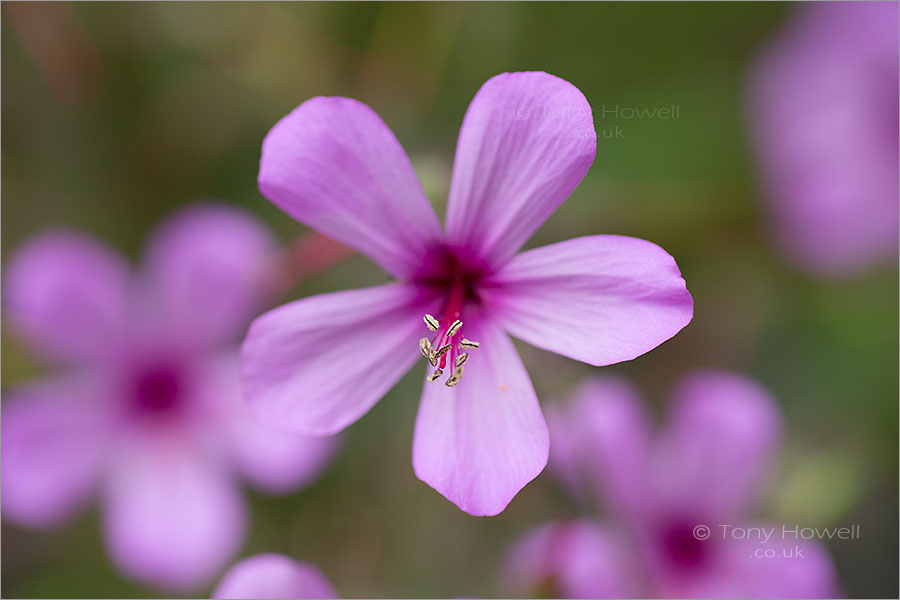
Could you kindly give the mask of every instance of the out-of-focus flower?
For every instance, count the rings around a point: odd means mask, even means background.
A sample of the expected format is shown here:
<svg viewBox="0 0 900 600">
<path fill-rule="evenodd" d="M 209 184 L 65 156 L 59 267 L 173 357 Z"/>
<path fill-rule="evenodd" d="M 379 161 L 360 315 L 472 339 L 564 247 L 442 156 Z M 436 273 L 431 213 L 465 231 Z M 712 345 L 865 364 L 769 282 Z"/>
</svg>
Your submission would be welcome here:
<svg viewBox="0 0 900 600">
<path fill-rule="evenodd" d="M 292 435 L 260 425 L 240 396 L 236 350 L 226 344 L 240 334 L 259 304 L 257 276 L 273 245 L 268 232 L 254 219 L 237 209 L 209 204 L 187 208 L 156 231 L 145 249 L 143 269 L 134 274 L 118 253 L 86 235 L 68 231 L 45 232 L 25 244 L 5 265 L 4 304 L 6 320 L 32 347 L 64 368 L 57 374 L 6 393 L 2 417 L 2 509 L 4 518 L 23 525 L 44 528 L 60 525 L 96 494 L 101 498 L 106 541 L 113 562 L 131 578 L 173 589 L 187 589 L 206 583 L 237 551 L 244 535 L 246 512 L 236 481 L 240 476 L 264 491 L 278 493 L 292 491 L 314 479 L 334 453 L 334 439 Z"/>
<path fill-rule="evenodd" d="M 603 499 L 613 519 L 604 524 L 587 519 L 549 523 L 525 534 L 511 549 L 504 572 L 507 588 L 520 594 L 538 589 L 562 597 L 618 597 L 641 596 L 697 598 L 807 598 L 832 597 L 839 591 L 829 555 L 817 541 L 783 535 L 781 525 L 749 521 L 748 515 L 764 488 L 769 463 L 779 437 L 780 419 L 775 403 L 764 388 L 742 376 L 720 371 L 701 371 L 686 378 L 676 389 L 667 426 L 654 437 L 636 391 L 624 380 L 609 378 L 591 380 L 582 386 L 570 406 L 547 414 L 553 443 L 565 438 L 577 452 L 552 453 L 551 468 L 568 486 L 579 476 Z M 775 532 L 764 541 L 762 531 L 743 538 L 723 526 L 764 528 Z M 571 558 L 575 544 L 583 549 L 577 559 Z"/>
<path fill-rule="evenodd" d="M 690 321 L 694 305 L 673 258 L 656 245 L 639 239 L 609 235 L 578 238 L 516 255 L 521 246 L 579 184 L 593 161 L 597 144 L 590 107 L 582 93 L 569 82 L 543 72 L 503 73 L 485 83 L 470 105 L 460 132 L 444 232 L 406 155 L 391 131 L 369 107 L 353 99 L 319 97 L 308 100 L 275 125 L 263 143 L 259 182 L 262 193 L 294 218 L 366 254 L 398 280 L 393 284 L 316 296 L 285 305 L 258 318 L 251 327 L 242 351 L 242 379 L 247 399 L 265 422 L 307 434 L 331 434 L 361 418 L 424 353 L 432 368 L 420 404 L 413 445 L 413 464 L 416 475 L 471 515 L 495 515 L 504 509 L 517 492 L 544 469 L 549 451 L 548 433 L 533 387 L 508 334 L 545 349 L 599 366 L 636 358 L 674 335 Z"/>
<path fill-rule="evenodd" d="M 871 264 L 896 259 L 898 243 L 898 154 L 898 5 L 894 2 L 813 2 L 799 7 L 795 17 L 765 51 L 751 74 L 750 105 L 752 132 L 775 236 L 789 257 L 802 266 L 823 275 L 836 276 L 855 272 Z"/>
<path fill-rule="evenodd" d="M 296 561 L 284 555 L 271 553 L 263 553 L 241 560 L 227 571 L 211 596 L 217 599 L 327 599 L 339 598 L 337 593 L 330 582 L 315 565 Z"/>
</svg>

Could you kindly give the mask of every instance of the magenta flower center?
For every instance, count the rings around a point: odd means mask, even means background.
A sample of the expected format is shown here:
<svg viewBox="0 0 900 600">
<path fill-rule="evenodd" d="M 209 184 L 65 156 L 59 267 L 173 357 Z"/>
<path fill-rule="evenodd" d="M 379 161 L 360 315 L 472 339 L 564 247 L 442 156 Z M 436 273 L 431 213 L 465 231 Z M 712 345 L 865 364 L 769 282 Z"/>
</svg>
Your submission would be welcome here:
<svg viewBox="0 0 900 600">
<path fill-rule="evenodd" d="M 480 303 L 477 288 L 485 273 L 484 266 L 461 251 L 443 246 L 433 250 L 423 262 L 423 267 L 414 279 L 419 285 L 435 289 L 444 300 L 443 307 L 439 315 L 425 314 L 423 318 L 425 325 L 433 334 L 420 340 L 420 350 L 434 369 L 426 380 L 433 382 L 441 378 L 446 371 L 450 372 L 444 384 L 449 387 L 454 387 L 462 380 L 465 364 L 469 358 L 469 351 L 479 347 L 479 342 L 464 337 L 463 330 L 465 324 L 464 315 L 466 308 Z"/>
<path fill-rule="evenodd" d="M 170 416 L 181 411 L 184 403 L 184 379 L 182 373 L 172 365 L 166 364 L 153 364 L 137 370 L 132 383 L 133 409 L 142 416 L 153 417 Z"/>
<path fill-rule="evenodd" d="M 710 539 L 698 539 L 694 532 L 695 523 L 687 520 L 674 520 L 663 525 L 659 532 L 660 538 L 659 540 L 664 560 L 671 566 L 680 571 L 687 571 L 699 569 L 706 565 L 710 556 L 710 545 L 714 542 Z"/>
</svg>

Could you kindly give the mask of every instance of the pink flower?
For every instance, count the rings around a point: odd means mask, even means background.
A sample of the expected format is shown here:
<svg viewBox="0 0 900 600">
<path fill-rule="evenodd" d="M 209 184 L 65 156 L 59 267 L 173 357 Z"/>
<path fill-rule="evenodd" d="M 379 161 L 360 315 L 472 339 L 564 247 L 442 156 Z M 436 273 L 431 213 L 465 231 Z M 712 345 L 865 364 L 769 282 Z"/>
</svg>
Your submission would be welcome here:
<svg viewBox="0 0 900 600">
<path fill-rule="evenodd" d="M 302 299 L 267 312 L 252 324 L 242 351 L 242 381 L 247 399 L 266 423 L 309 434 L 333 434 L 363 416 L 418 359 L 432 363 L 419 409 L 413 444 L 413 465 L 416 475 L 471 515 L 495 515 L 504 509 L 517 492 L 544 469 L 549 451 L 548 433 L 533 387 L 508 334 L 539 347 L 599 366 L 638 357 L 674 335 L 692 319 L 692 301 L 673 258 L 656 245 L 639 239 L 607 235 L 580 238 L 516 254 L 522 245 L 579 184 L 593 161 L 597 144 L 590 107 L 579 90 L 564 80 L 542 72 L 500 74 L 484 84 L 469 107 L 460 132 L 444 231 L 429 203 L 407 157 L 394 135 L 371 109 L 354 99 L 320 97 L 309 99 L 274 126 L 263 143 L 259 182 L 262 193 L 294 218 L 366 254 L 397 279 L 396 283 Z"/>
<path fill-rule="evenodd" d="M 240 398 L 236 351 L 223 344 L 240 334 L 261 299 L 251 291 L 262 261 L 272 249 L 269 234 L 258 222 L 237 209 L 206 204 L 184 210 L 162 226 L 148 241 L 142 270 L 133 276 L 125 260 L 111 249 L 85 235 L 66 231 L 45 232 L 28 242 L 6 263 L 4 289 L 5 313 L 9 323 L 39 352 L 64 366 L 60 373 L 9 392 L 4 399 L 2 426 L 2 511 L 5 519 L 27 526 L 45 528 L 60 525 L 97 494 L 102 502 L 104 532 L 112 560 L 128 577 L 173 589 L 187 589 L 206 583 L 237 552 L 244 536 L 246 510 L 236 482 L 239 475 L 266 492 L 285 493 L 312 481 L 334 453 L 334 441 L 275 432 L 258 423 Z"/>
<path fill-rule="evenodd" d="M 817 540 L 796 539 L 782 533 L 784 524 L 757 522 L 747 518 L 763 490 L 781 427 L 777 406 L 766 390 L 744 376 L 720 371 L 701 371 L 686 378 L 676 387 L 668 425 L 654 436 L 636 390 L 626 380 L 599 377 L 582 385 L 570 406 L 550 412 L 549 420 L 554 449 L 550 467 L 570 488 L 574 481 L 589 484 L 575 488 L 581 497 L 602 498 L 613 519 L 603 524 L 587 518 L 545 524 L 523 535 L 510 550 L 504 573 L 507 589 L 520 593 L 541 589 L 563 597 L 801 598 L 833 597 L 839 591 L 829 554 Z M 722 525 L 765 528 L 774 532 L 764 542 L 762 534 L 741 539 Z M 577 451 L 557 453 L 556 447 Z"/>
<path fill-rule="evenodd" d="M 898 6 L 896 2 L 812 2 L 798 7 L 796 15 L 761 56 L 751 75 L 750 117 L 763 183 L 776 238 L 787 255 L 801 266 L 819 274 L 833 276 L 851 274 L 873 264 L 896 260 L 898 239 L 898 79 Z"/>
<path fill-rule="evenodd" d="M 284 555 L 269 553 L 263 553 L 241 560 L 227 571 L 211 596 L 218 599 L 330 599 L 339 597 L 329 581 L 314 565 L 295 561 Z"/>
</svg>

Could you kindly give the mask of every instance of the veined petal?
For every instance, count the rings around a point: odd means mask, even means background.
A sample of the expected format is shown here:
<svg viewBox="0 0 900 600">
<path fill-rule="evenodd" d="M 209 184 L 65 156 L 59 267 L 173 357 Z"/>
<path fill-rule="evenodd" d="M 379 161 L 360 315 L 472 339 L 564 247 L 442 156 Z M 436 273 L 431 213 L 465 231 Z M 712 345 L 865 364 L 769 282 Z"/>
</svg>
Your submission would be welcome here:
<svg viewBox="0 0 900 600">
<path fill-rule="evenodd" d="M 187 591 L 205 584 L 237 553 L 245 531 L 245 507 L 235 484 L 218 464 L 181 440 L 161 440 L 138 448 L 121 449 L 107 487 L 104 520 L 108 548 L 113 562 L 127 575 L 139 581 L 172 591 Z"/>
<path fill-rule="evenodd" d="M 65 378 L 60 380 L 42 381 L 6 394 L 3 400 L 0 456 L 2 460 L 2 510 L 4 519 L 31 527 L 53 527 L 62 523 L 86 503 L 94 493 L 103 467 L 110 420 L 105 419 L 110 416 L 97 402 L 101 387 L 86 379 Z"/>
<path fill-rule="evenodd" d="M 572 521 L 559 521 L 545 524 L 529 531 L 515 541 L 506 559 L 503 574 L 503 587 L 514 597 L 607 598 L 626 598 L 640 596 L 640 575 L 627 557 L 627 546 L 621 538 L 606 526 L 587 519 Z"/>
<path fill-rule="evenodd" d="M 447 211 L 447 234 L 451 244 L 471 248 L 490 264 L 498 265 L 510 258 L 574 190 L 590 168 L 596 152 L 596 135 L 590 106 L 581 91 L 567 81 L 543 72 L 502 73 L 490 79 L 480 89 L 469 106 L 459 135 Z"/>
<path fill-rule="evenodd" d="M 403 149 L 391 131 L 371 108 L 356 100 L 339 97 L 315 97 L 303 103 L 274 126 L 263 142 L 259 176 L 259 187 L 262 194 L 297 220 L 366 254 L 393 275 L 401 278 L 412 275 L 419 265 L 419 260 L 434 241 L 442 238 L 439 222 Z"/>
<path fill-rule="evenodd" d="M 169 327 L 194 343 L 207 344 L 226 341 L 240 334 L 264 299 L 260 294 L 265 259 L 274 247 L 274 241 L 268 230 L 250 214 L 231 206 L 209 203 L 195 205 L 182 210 L 171 217 L 152 235 L 145 251 L 145 265 L 152 284 L 151 293 Z"/>
<path fill-rule="evenodd" d="M 693 302 L 673 258 L 657 245 L 637 238 L 609 235 L 601 235 L 573 239 L 521 253 L 507 265 L 480 291 L 484 300 L 511 334 L 535 346 L 597 366 L 601 366 L 632 359 L 651 350 L 680 331 L 692 318 Z"/>
<path fill-rule="evenodd" d="M 671 419 L 659 438 L 655 496 L 663 506 L 688 507 L 694 512 L 724 519 L 742 513 L 761 493 L 770 459 L 779 439 L 781 424 L 777 406 L 768 391 L 744 376 L 728 372 L 711 370 L 697 372 L 681 382 L 676 388 Z"/>
<path fill-rule="evenodd" d="M 117 252 L 91 237 L 74 231 L 56 230 L 40 234 L 28 241 L 5 264 L 4 307 L 11 324 L 34 348 L 52 358 L 69 361 L 97 361 L 114 354 L 122 335 L 127 316 L 130 288 L 129 266 Z"/>
<path fill-rule="evenodd" d="M 415 287 L 400 284 L 389 285 L 319 295 L 289 303 L 262 315 L 254 321 L 242 348 L 241 375 L 244 394 L 257 415 L 267 426 L 312 435 L 327 435 L 339 431 L 362 416 L 394 385 L 420 355 L 419 342 L 423 332 L 422 316 L 428 305 Z"/>
<path fill-rule="evenodd" d="M 496 325 L 482 319 L 471 324 L 466 323 L 467 334 L 473 334 L 481 346 L 466 363 L 463 380 L 452 389 L 439 383 L 426 383 L 418 413 L 413 443 L 413 466 L 417 476 L 471 515 L 495 515 L 502 512 L 518 491 L 539 474 L 547 463 L 549 450 L 548 431 L 529 377 L 511 341 Z"/>
<path fill-rule="evenodd" d="M 281 554 L 263 553 L 241 560 L 227 571 L 213 593 L 212 598 L 227 600 L 232 599 L 324 599 L 339 598 L 332 585 L 316 566 L 309 563 L 299 562 Z"/>
</svg>

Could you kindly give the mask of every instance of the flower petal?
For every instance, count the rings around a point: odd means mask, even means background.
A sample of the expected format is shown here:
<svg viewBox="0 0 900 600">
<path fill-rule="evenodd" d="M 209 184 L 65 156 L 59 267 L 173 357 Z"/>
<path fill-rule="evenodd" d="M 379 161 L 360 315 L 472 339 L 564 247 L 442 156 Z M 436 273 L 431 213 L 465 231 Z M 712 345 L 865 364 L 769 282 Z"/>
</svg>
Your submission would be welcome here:
<svg viewBox="0 0 900 600">
<path fill-rule="evenodd" d="M 752 71 L 749 99 L 752 134 L 774 232 L 787 257 L 816 274 L 839 277 L 853 274 L 870 266 L 896 260 L 898 237 L 898 58 L 897 3 L 849 3 L 837 2 L 804 4 L 758 60 Z"/>
<path fill-rule="evenodd" d="M 63 380 L 44 381 L 9 393 L 3 399 L 0 456 L 2 460 L 2 510 L 4 519 L 24 525 L 43 528 L 57 526 L 70 517 L 88 501 L 94 492 L 104 462 L 108 425 L 103 418 L 109 415 L 96 402 L 100 387 L 91 381 L 67 378 Z"/>
<path fill-rule="evenodd" d="M 39 351 L 54 359 L 70 361 L 95 361 L 114 353 L 126 321 L 130 282 L 129 267 L 122 257 L 109 247 L 84 234 L 63 230 L 55 230 L 40 234 L 31 239 L 8 260 L 5 269 L 4 300 L 6 315 L 19 333 Z"/>
<path fill-rule="evenodd" d="M 241 560 L 227 571 L 211 596 L 218 599 L 309 599 L 339 598 L 332 585 L 316 566 L 309 563 L 295 561 L 285 555 L 269 553 L 263 553 Z"/>
<path fill-rule="evenodd" d="M 651 438 L 650 422 L 643 409 L 639 393 L 631 383 L 622 378 L 607 376 L 589 379 L 579 386 L 572 403 L 567 408 L 564 422 L 556 428 L 551 428 L 551 466 L 554 466 L 554 454 L 559 443 L 575 445 L 574 468 L 587 477 L 601 499 L 620 515 L 638 516 L 647 499 L 647 472 Z"/>
<path fill-rule="evenodd" d="M 391 131 L 371 108 L 356 100 L 339 97 L 315 97 L 303 103 L 274 126 L 263 142 L 258 186 L 264 196 L 299 221 L 364 253 L 398 278 L 412 275 L 431 244 L 442 237 L 439 222 L 403 149 Z"/>
<path fill-rule="evenodd" d="M 654 494 L 660 503 L 689 509 L 694 513 L 723 519 L 741 514 L 760 494 L 772 454 L 778 441 L 781 423 L 777 407 L 769 393 L 757 383 L 739 374 L 710 370 L 697 372 L 684 380 L 677 386 L 671 420 L 659 439 L 657 473 L 658 488 Z"/>
<path fill-rule="evenodd" d="M 483 298 L 511 334 L 535 346 L 597 366 L 601 366 L 632 359 L 645 353 L 672 337 L 692 319 L 693 302 L 673 258 L 657 245 L 640 239 L 621 236 L 603 235 L 572 239 L 525 252 L 517 256 L 496 275 L 492 284 L 481 291 Z"/>
<path fill-rule="evenodd" d="M 183 337 L 202 344 L 226 341 L 242 333 L 253 315 L 254 310 L 262 304 L 260 289 L 266 258 L 274 246 L 273 239 L 265 227 L 248 213 L 235 207 L 210 203 L 191 206 L 178 212 L 167 220 L 151 237 L 145 251 L 145 266 L 153 286 L 152 292 L 170 326 Z"/>
<path fill-rule="evenodd" d="M 529 377 L 510 339 L 496 326 L 483 319 L 472 324 L 466 322 L 466 331 L 482 344 L 466 364 L 464 377 L 456 387 L 450 388 L 440 383 L 426 383 L 418 413 L 413 443 L 413 466 L 417 476 L 468 513 L 475 515 L 495 515 L 502 512 L 518 491 L 539 474 L 547 463 L 549 448 L 548 432 Z"/>
<path fill-rule="evenodd" d="M 108 485 L 104 518 L 107 543 L 112 560 L 124 573 L 138 581 L 174 591 L 189 591 L 207 583 L 238 551 L 244 535 L 246 517 L 243 502 L 234 483 L 216 463 L 204 458 L 197 449 L 186 447 L 187 443 L 169 439 L 139 448 L 122 449 Z"/>
<path fill-rule="evenodd" d="M 416 289 L 407 285 L 394 284 L 320 295 L 289 303 L 262 315 L 252 325 L 243 346 L 241 361 L 243 391 L 258 417 L 270 427 L 311 435 L 327 435 L 339 431 L 362 416 L 394 385 L 420 355 L 418 341 L 425 330 L 421 317 L 427 309 L 416 310 L 422 301 Z"/>
<path fill-rule="evenodd" d="M 785 524 L 761 523 L 740 523 L 741 528 L 757 527 L 773 533 L 766 542 L 754 535 L 741 539 L 724 539 L 714 562 L 694 576 L 689 573 L 671 574 L 657 579 L 657 597 L 676 598 L 753 598 L 766 599 L 789 598 L 843 598 L 831 557 L 819 540 L 795 539 L 789 533 L 785 538 L 782 531 Z"/>
<path fill-rule="evenodd" d="M 580 90 L 567 81 L 543 72 L 502 73 L 487 81 L 472 100 L 460 129 L 447 211 L 447 234 L 451 243 L 473 249 L 488 263 L 497 265 L 510 258 L 574 190 L 590 168 L 596 152 L 596 135 L 590 106 Z"/>
<path fill-rule="evenodd" d="M 624 598 L 640 596 L 640 577 L 625 555 L 625 545 L 616 534 L 604 526 L 587 519 L 572 521 L 559 521 L 546 524 L 531 530 L 515 541 L 505 563 L 503 575 L 503 587 L 514 597 L 607 598 Z"/>
</svg>

